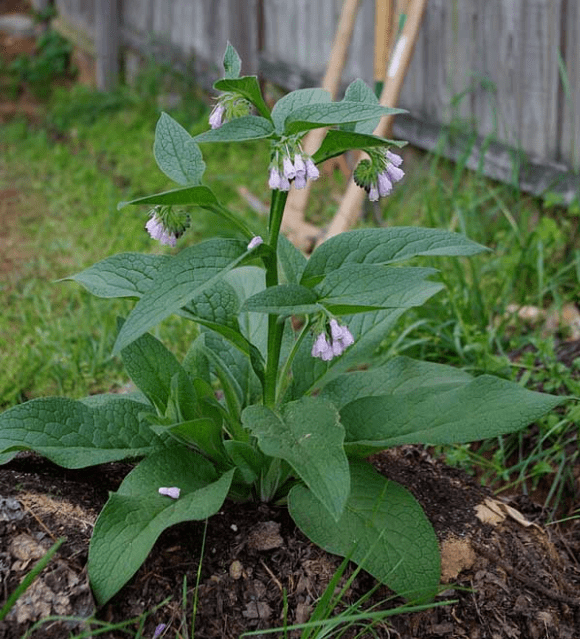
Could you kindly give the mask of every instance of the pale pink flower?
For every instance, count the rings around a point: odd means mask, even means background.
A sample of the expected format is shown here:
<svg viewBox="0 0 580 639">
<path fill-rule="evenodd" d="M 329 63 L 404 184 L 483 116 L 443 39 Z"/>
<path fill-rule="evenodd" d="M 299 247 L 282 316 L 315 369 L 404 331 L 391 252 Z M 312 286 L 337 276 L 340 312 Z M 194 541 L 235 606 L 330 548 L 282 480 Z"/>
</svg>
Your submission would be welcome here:
<svg viewBox="0 0 580 639">
<path fill-rule="evenodd" d="M 378 189 L 380 197 L 384 197 L 388 195 L 392 190 L 392 184 L 385 170 L 377 176 Z"/>
<path fill-rule="evenodd" d="M 319 171 L 312 159 L 308 158 L 306 161 L 306 174 L 308 179 L 315 180 L 319 178 Z"/>
<path fill-rule="evenodd" d="M 372 184 L 369 189 L 368 196 L 370 201 L 378 201 L 379 199 L 379 192 L 376 184 Z"/>
<path fill-rule="evenodd" d="M 397 182 L 401 180 L 404 176 L 404 171 L 393 164 L 389 164 L 386 168 L 386 171 L 389 177 L 392 182 Z"/>
<path fill-rule="evenodd" d="M 263 240 L 261 236 L 256 236 L 252 238 L 247 247 L 248 251 L 252 250 L 263 243 Z"/>
<path fill-rule="evenodd" d="M 180 488 L 176 487 L 160 487 L 158 490 L 159 494 L 170 497 L 175 500 L 179 498 L 180 494 Z"/>
<path fill-rule="evenodd" d="M 288 156 L 283 157 L 283 172 L 285 177 L 289 180 L 295 179 L 296 174 L 296 170 L 292 162 Z"/>
<path fill-rule="evenodd" d="M 329 361 L 333 357 L 332 348 L 331 344 L 329 343 L 325 331 L 319 334 L 314 343 L 310 354 L 314 357 L 320 358 L 325 361 Z"/>
<path fill-rule="evenodd" d="M 402 164 L 403 160 L 400 156 L 393 153 L 389 150 L 386 151 L 386 156 L 390 163 L 391 162 L 395 167 L 399 167 Z"/>
<path fill-rule="evenodd" d="M 209 118 L 209 123 L 212 129 L 215 129 L 221 127 L 223 123 L 223 118 L 225 111 L 225 107 L 221 104 L 217 104 L 212 111 Z"/>
<path fill-rule="evenodd" d="M 177 236 L 173 233 L 167 230 L 157 215 L 158 214 L 154 211 L 145 226 L 152 239 L 158 240 L 162 244 L 174 247 L 176 246 L 176 242 Z"/>
</svg>

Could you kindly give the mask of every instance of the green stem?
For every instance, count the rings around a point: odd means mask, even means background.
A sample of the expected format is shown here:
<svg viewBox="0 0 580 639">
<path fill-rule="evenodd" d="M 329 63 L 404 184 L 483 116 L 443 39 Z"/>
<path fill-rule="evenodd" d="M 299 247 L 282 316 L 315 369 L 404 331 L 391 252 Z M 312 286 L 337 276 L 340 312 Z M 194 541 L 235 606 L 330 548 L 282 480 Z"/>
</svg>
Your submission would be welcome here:
<svg viewBox="0 0 580 639">
<path fill-rule="evenodd" d="M 279 359 L 284 328 L 284 322 L 278 321 L 278 315 L 268 315 L 268 353 L 265 376 L 264 404 L 273 408 L 276 400 L 276 385 Z M 274 189 L 270 207 L 268 244 L 272 250 L 271 256 L 265 259 L 266 267 L 266 286 L 270 287 L 278 285 L 277 254 L 277 246 L 282 218 L 288 193 Z"/>
</svg>

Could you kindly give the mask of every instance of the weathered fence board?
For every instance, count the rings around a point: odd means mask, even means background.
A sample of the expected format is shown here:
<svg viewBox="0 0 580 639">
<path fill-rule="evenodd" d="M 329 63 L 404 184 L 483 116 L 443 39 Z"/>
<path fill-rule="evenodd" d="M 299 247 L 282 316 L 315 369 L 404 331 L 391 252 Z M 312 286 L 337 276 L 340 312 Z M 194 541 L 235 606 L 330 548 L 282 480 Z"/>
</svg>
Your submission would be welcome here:
<svg viewBox="0 0 580 639">
<path fill-rule="evenodd" d="M 455 132 L 475 131 L 486 144 L 505 145 L 526 153 L 533 162 L 560 163 L 560 167 L 579 168 L 580 146 L 578 139 L 580 119 L 580 3 L 575 0 L 430 0 L 399 104 L 410 111 L 411 119 L 400 119 L 399 125 L 411 132 L 414 143 L 421 145 L 421 131 L 430 131 L 422 146 L 431 145 L 432 125 L 450 125 Z M 230 40 L 244 58 L 243 73 L 261 72 L 263 76 L 289 90 L 318 83 L 323 76 L 343 0 L 121 0 L 119 19 L 122 44 L 160 61 L 163 50 L 184 61 L 192 60 L 201 81 L 206 84 L 220 67 L 226 40 Z M 344 84 L 359 76 L 373 84 L 374 0 L 361 0 L 360 7 L 344 72 Z M 67 23 L 94 35 L 95 0 L 54 0 Z M 564 77 L 558 66 L 561 58 Z"/>
</svg>

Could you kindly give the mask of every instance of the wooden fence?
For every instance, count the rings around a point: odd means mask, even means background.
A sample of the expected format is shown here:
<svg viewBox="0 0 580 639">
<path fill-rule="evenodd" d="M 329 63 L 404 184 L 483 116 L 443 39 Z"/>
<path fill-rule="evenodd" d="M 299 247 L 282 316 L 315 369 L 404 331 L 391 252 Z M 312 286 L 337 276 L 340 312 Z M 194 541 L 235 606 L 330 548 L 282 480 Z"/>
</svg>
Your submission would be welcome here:
<svg viewBox="0 0 580 639">
<path fill-rule="evenodd" d="M 471 167 L 482 167 L 486 174 L 505 181 L 517 181 L 524 189 L 537 193 L 550 189 L 561 192 L 568 201 L 580 193 L 577 171 L 580 165 L 580 3 L 575 0 L 430 0 L 398 106 L 408 109 L 410 115 L 397 117 L 394 133 L 425 149 L 439 148 L 452 158 L 467 153 Z M 244 73 L 257 73 L 288 90 L 317 84 L 323 75 L 343 0 L 117 0 L 56 0 L 60 25 L 67 33 L 78 33 L 85 42 L 98 40 L 99 28 L 109 31 L 104 18 L 97 18 L 103 6 L 117 8 L 119 41 L 123 47 L 143 56 L 185 62 L 192 61 L 199 81 L 207 87 L 220 71 L 225 41 L 230 40 L 242 55 Z M 373 83 L 374 0 L 362 0 L 344 74 L 345 84 L 358 76 Z M 447 144 L 441 145 L 441 131 L 451 132 Z"/>
</svg>

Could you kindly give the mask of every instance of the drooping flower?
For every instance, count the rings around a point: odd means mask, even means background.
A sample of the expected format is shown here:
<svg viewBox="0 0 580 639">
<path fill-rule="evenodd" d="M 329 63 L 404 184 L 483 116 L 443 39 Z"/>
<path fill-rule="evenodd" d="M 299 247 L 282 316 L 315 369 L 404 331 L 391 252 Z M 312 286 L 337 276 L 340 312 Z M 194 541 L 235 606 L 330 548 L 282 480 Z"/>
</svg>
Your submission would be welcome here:
<svg viewBox="0 0 580 639">
<path fill-rule="evenodd" d="M 331 343 L 328 341 L 326 333 L 324 332 L 319 334 L 314 343 L 310 354 L 314 357 L 322 359 L 324 361 L 329 361 L 334 356 Z"/>
<path fill-rule="evenodd" d="M 209 119 L 209 123 L 212 129 L 215 129 L 221 127 L 223 123 L 223 117 L 225 113 L 225 108 L 223 104 L 218 103 L 214 108 L 211 113 Z"/>
<path fill-rule="evenodd" d="M 394 153 L 387 149 L 386 153 L 386 157 L 388 161 L 396 167 L 400 167 L 401 163 L 402 165 L 403 160 L 400 156 Z"/>
<path fill-rule="evenodd" d="M 334 318 L 330 322 L 330 334 L 331 338 L 329 341 L 326 331 L 320 333 L 314 343 L 310 354 L 325 361 L 329 361 L 334 357 L 341 355 L 348 347 L 354 343 L 354 339 L 347 326 L 341 326 Z"/>
<path fill-rule="evenodd" d="M 146 224 L 145 227 L 152 239 L 158 240 L 162 244 L 175 247 L 177 238 L 176 234 L 172 233 L 166 229 L 156 210 L 153 210 L 150 218 Z"/>
<path fill-rule="evenodd" d="M 356 168 L 354 174 L 354 179 L 357 185 L 366 190 L 370 201 L 378 201 L 379 197 L 384 197 L 390 194 L 393 188 L 393 184 L 401 180 L 404 175 L 404 171 L 398 167 L 403 162 L 402 158 L 388 150 L 380 148 L 367 149 L 369 158 L 361 161 Z"/>
<path fill-rule="evenodd" d="M 248 250 L 252 250 L 263 243 L 263 240 L 261 236 L 256 236 L 252 238 L 247 247 Z"/>
<path fill-rule="evenodd" d="M 283 156 L 283 173 L 286 178 L 290 181 L 296 177 L 296 170 L 289 156 Z"/>
<path fill-rule="evenodd" d="M 270 188 L 288 192 L 291 182 L 298 190 L 305 187 L 308 179 L 314 180 L 319 177 L 319 171 L 311 158 L 302 151 L 298 137 L 294 136 L 283 140 L 275 144 L 272 153 L 272 159 L 269 168 L 269 184 Z"/>
<path fill-rule="evenodd" d="M 146 223 L 145 228 L 151 237 L 163 244 L 175 247 L 177 239 L 186 231 L 190 224 L 189 214 L 185 211 L 173 209 L 173 206 L 156 206 L 150 212 L 150 218 Z"/>
<path fill-rule="evenodd" d="M 179 498 L 180 494 L 180 488 L 176 487 L 160 487 L 158 490 L 159 494 L 170 497 L 175 500 Z"/>
</svg>

